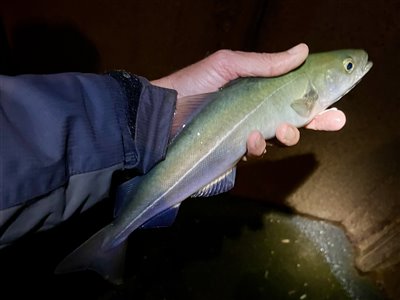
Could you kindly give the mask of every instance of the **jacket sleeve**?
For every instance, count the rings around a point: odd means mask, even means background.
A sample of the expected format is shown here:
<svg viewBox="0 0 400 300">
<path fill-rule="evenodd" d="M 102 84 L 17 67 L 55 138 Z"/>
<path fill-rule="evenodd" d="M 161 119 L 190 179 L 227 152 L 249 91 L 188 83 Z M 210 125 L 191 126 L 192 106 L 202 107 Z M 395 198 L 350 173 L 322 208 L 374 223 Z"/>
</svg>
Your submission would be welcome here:
<svg viewBox="0 0 400 300">
<path fill-rule="evenodd" d="M 82 212 L 108 195 L 113 173 L 118 170 L 131 169 L 143 174 L 165 156 L 171 124 L 175 108 L 176 95 L 175 91 L 153 86 L 145 79 L 123 71 L 117 71 L 104 75 L 73 73 L 46 75 L 0 76 L 0 247 L 10 243 L 29 232 L 51 228 L 76 213 Z"/>
</svg>

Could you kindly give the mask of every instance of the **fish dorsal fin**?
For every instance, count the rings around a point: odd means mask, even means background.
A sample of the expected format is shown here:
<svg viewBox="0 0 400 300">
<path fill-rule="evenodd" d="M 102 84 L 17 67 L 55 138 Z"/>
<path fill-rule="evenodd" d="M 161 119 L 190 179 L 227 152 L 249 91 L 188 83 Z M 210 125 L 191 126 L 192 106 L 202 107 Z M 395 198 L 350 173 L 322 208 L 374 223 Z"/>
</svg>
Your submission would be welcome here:
<svg viewBox="0 0 400 300">
<path fill-rule="evenodd" d="M 129 202 L 136 191 L 142 180 L 142 176 L 137 176 L 125 182 L 118 186 L 116 194 L 116 199 L 114 209 L 114 217 L 116 217 L 120 215 L 123 209 Z"/>
<path fill-rule="evenodd" d="M 163 211 L 144 223 L 144 224 L 139 227 L 141 228 L 156 228 L 167 227 L 171 226 L 174 222 L 178 213 L 179 209 L 180 203 L 177 204 Z"/>
<path fill-rule="evenodd" d="M 234 187 L 236 171 L 236 167 L 234 167 L 222 175 L 218 177 L 202 188 L 191 196 L 192 197 L 207 197 L 212 196 L 228 191 Z"/>
<path fill-rule="evenodd" d="M 310 117 L 310 116 L 318 98 L 318 94 L 316 90 L 312 87 L 311 83 L 308 89 L 304 96 L 300 99 L 296 99 L 291 105 L 292 108 L 301 116 L 306 118 Z"/>
<path fill-rule="evenodd" d="M 201 94 L 183 97 L 178 99 L 176 104 L 176 108 L 173 120 L 172 129 L 171 127 L 170 143 L 177 136 L 186 125 L 190 123 L 197 114 L 208 104 L 215 99 L 217 92 L 213 92 L 211 93 Z"/>
</svg>

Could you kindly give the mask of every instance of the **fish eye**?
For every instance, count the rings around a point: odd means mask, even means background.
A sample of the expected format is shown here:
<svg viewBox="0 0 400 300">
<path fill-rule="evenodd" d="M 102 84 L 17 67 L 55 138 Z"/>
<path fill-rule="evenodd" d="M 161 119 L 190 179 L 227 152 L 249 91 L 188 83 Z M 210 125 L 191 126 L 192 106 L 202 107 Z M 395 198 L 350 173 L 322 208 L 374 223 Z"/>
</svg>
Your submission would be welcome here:
<svg viewBox="0 0 400 300">
<path fill-rule="evenodd" d="M 344 67 L 346 71 L 346 72 L 350 73 L 352 72 L 354 68 L 354 64 L 352 59 L 350 58 L 348 58 L 343 61 L 343 63 Z"/>
</svg>

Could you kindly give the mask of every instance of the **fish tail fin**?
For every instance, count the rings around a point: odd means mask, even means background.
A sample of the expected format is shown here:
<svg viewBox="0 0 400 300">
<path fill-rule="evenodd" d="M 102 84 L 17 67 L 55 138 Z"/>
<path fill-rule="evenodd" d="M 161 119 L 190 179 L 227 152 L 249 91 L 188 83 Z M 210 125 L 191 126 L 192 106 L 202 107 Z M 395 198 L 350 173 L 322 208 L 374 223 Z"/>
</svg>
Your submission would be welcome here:
<svg viewBox="0 0 400 300">
<path fill-rule="evenodd" d="M 108 281 L 114 284 L 123 284 L 123 279 L 124 267 L 126 252 L 127 242 L 126 240 L 116 246 L 108 247 L 104 245 L 105 238 L 107 237 L 107 226 L 95 234 L 62 260 L 55 269 L 55 273 L 60 274 L 88 270 L 95 271 Z"/>
</svg>

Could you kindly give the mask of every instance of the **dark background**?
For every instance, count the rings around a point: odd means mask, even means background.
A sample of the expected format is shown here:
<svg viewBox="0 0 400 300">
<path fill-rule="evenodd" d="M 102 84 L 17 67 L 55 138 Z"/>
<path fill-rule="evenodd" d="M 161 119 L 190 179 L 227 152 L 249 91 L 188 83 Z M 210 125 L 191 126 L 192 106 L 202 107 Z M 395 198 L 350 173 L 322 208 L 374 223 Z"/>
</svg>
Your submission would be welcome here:
<svg viewBox="0 0 400 300">
<path fill-rule="evenodd" d="M 337 105 L 347 115 L 347 124 L 341 132 L 327 133 L 302 131 L 302 141 L 296 147 L 271 149 L 267 159 L 259 163 L 242 165 L 239 170 L 237 185 L 233 193 L 214 199 L 185 201 L 176 223 L 169 229 L 134 233 L 131 238 L 134 246 L 130 253 L 130 288 L 121 290 L 109 286 L 92 273 L 56 277 L 51 274 L 60 259 L 108 221 L 111 201 L 105 201 L 84 215 L 79 216 L 51 231 L 36 235 L 0 252 L 1 289 L 12 293 L 12 299 L 22 296 L 61 298 L 83 297 L 87 299 L 189 299 L 190 293 L 180 287 L 180 267 L 188 261 L 217 255 L 222 236 L 235 236 L 244 225 L 259 228 L 262 216 L 271 206 L 337 222 L 344 226 L 358 253 L 358 267 L 374 276 L 392 299 L 400 299 L 398 280 L 399 276 L 400 172 L 399 168 L 400 138 L 399 124 L 400 104 L 399 80 L 400 60 L 400 2 L 396 0 L 373 1 L 369 0 L 346 1 L 244 0 L 166 1 L 148 0 L 26 1 L 2 1 L 0 8 L 0 70 L 1 74 L 50 73 L 70 71 L 101 72 L 113 69 L 125 69 L 151 79 L 156 79 L 198 60 L 221 48 L 239 50 L 272 52 L 286 49 L 300 42 L 306 42 L 312 52 L 346 48 L 364 48 L 375 65 L 362 82 Z M 57 290 L 54 295 L 49 288 Z"/>
</svg>

